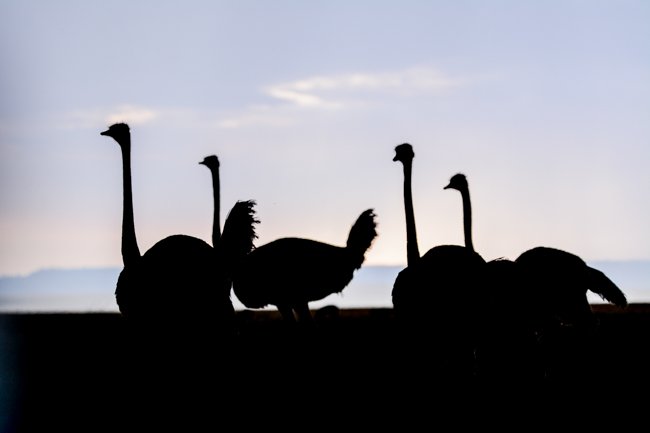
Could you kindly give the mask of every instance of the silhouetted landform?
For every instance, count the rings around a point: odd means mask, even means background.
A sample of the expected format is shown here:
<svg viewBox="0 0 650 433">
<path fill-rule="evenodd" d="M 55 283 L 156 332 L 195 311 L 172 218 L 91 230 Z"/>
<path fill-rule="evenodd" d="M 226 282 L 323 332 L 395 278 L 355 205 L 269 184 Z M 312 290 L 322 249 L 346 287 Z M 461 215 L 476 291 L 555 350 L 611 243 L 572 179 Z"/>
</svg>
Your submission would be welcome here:
<svg viewBox="0 0 650 433">
<path fill-rule="evenodd" d="M 396 317 L 403 329 L 405 345 L 404 354 L 417 362 L 422 371 L 410 372 L 419 376 L 425 373 L 435 378 L 455 381 L 467 379 L 473 375 L 475 367 L 474 354 L 476 343 L 478 298 L 484 287 L 485 260 L 471 248 L 471 211 L 468 189 L 457 184 L 460 179 L 456 179 L 446 188 L 461 188 L 466 241 L 470 247 L 455 245 L 441 245 L 431 248 L 419 259 L 411 189 L 412 164 L 414 155 L 411 144 L 403 143 L 395 148 L 394 161 L 400 161 L 404 167 L 404 202 L 407 227 L 407 252 L 408 266 L 399 273 L 393 285 L 392 300 Z"/>
<path fill-rule="evenodd" d="M 233 282 L 233 289 L 236 296 L 247 308 L 259 309 L 271 305 L 275 306 L 287 321 L 311 322 L 312 319 L 308 303 L 319 300 L 333 293 L 341 292 L 351 281 L 355 271 L 361 267 L 365 259 L 365 254 L 377 235 L 375 215 L 371 208 L 361 213 L 350 230 L 346 246 L 337 246 L 314 240 L 294 237 L 280 238 L 258 247 L 246 256 Z"/>
<path fill-rule="evenodd" d="M 153 359 L 140 348 L 145 342 L 135 336 L 125 318 L 118 313 L 96 314 L 0 314 L 0 402 L 0 431 L 13 432 L 54 431 L 150 431 L 165 427 L 176 427 L 178 431 L 199 431 L 223 428 L 224 417 L 249 426 L 266 424 L 293 409 L 310 421 L 346 425 L 353 421 L 364 426 L 382 424 L 404 418 L 411 421 L 443 420 L 450 408 L 459 421 L 477 416 L 480 406 L 494 409 L 489 419 L 513 422 L 511 416 L 521 421 L 525 408 L 532 414 L 528 421 L 550 419 L 557 410 L 574 410 L 582 404 L 589 404 L 593 412 L 580 410 L 580 415 L 595 419 L 644 418 L 644 410 L 615 406 L 623 402 L 639 404 L 638 408 L 650 402 L 645 390 L 650 384 L 650 304 L 632 304 L 623 310 L 609 304 L 597 304 L 592 307 L 599 325 L 594 334 L 591 360 L 581 365 L 585 382 L 576 387 L 571 377 L 561 381 L 523 382 L 517 393 L 507 391 L 502 381 L 478 382 L 470 389 L 465 387 L 462 395 L 449 393 L 449 388 L 425 381 L 407 381 L 413 362 L 401 352 L 403 335 L 398 329 L 393 308 L 340 310 L 327 307 L 313 311 L 314 331 L 308 339 L 289 332 L 279 311 L 246 310 L 235 313 L 239 332 L 228 354 L 216 348 L 199 357 L 183 352 Z M 564 362 L 571 363 L 573 351 L 568 351 Z M 512 368 L 518 368 L 517 359 L 509 359 Z M 430 310 L 433 316 L 441 307 Z"/>
<path fill-rule="evenodd" d="M 111 302 L 105 306 L 112 309 L 108 312 L 114 311 L 115 303 L 113 291 L 121 268 L 111 267 L 103 267 L 99 268 L 57 269 L 42 269 L 26 275 L 4 277 L 0 277 L 0 306 L 3 312 L 17 312 L 10 307 L 17 304 L 26 304 L 20 311 L 31 312 L 42 312 L 47 305 L 53 308 L 46 312 L 60 311 L 69 312 L 77 312 L 78 308 L 75 303 L 86 296 L 101 296 Z M 98 308 L 88 304 L 84 312 L 94 312 Z M 29 308 L 30 300 L 34 300 L 33 305 Z"/>
<path fill-rule="evenodd" d="M 131 178 L 131 136 L 129 126 L 123 123 L 116 123 L 100 134 L 112 138 L 119 144 L 122 155 L 123 191 L 122 252 L 124 268 L 118 279 L 115 293 L 120 312 L 137 328 L 167 337 L 171 332 L 177 333 L 187 340 L 195 336 L 201 339 L 206 332 L 214 336 L 218 333 L 230 334 L 235 331 L 233 327 L 234 311 L 230 297 L 230 269 L 223 265 L 222 256 L 226 253 L 214 248 L 201 239 L 181 234 L 169 236 L 159 241 L 141 256 L 138 246 L 134 223 Z M 237 222 L 226 222 L 226 226 L 231 226 L 237 230 L 230 245 L 237 248 L 234 253 L 240 254 L 242 249 L 252 248 L 252 235 L 254 235 L 253 202 L 239 202 L 233 209 L 229 218 L 238 218 Z"/>
</svg>

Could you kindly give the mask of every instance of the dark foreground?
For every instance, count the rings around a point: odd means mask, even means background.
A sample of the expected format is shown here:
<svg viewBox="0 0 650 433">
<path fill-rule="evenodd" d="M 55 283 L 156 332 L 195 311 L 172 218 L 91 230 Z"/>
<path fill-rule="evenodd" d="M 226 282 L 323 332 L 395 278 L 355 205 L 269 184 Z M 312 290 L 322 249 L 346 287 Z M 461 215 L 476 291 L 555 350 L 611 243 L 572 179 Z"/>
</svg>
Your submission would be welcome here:
<svg viewBox="0 0 650 433">
<path fill-rule="evenodd" d="M 238 312 L 238 334 L 235 338 L 179 344 L 162 341 L 154 343 L 134 334 L 119 314 L 0 314 L 0 393 L 0 433 L 16 431 L 156 431 L 162 427 L 173 431 L 211 431 L 260 426 L 306 430 L 311 423 L 349 423 L 356 420 L 366 427 L 400 419 L 400 427 L 407 427 L 409 419 L 418 425 L 437 411 L 444 414 L 457 409 L 469 414 L 480 408 L 490 408 L 493 417 L 506 416 L 514 403 L 533 414 L 554 404 L 567 410 L 588 399 L 596 417 L 599 404 L 591 400 L 607 401 L 607 411 L 612 411 L 611 402 L 625 403 L 632 394 L 636 402 L 649 403 L 646 393 L 650 386 L 650 304 L 632 304 L 623 313 L 606 305 L 594 305 L 600 325 L 586 352 L 577 355 L 572 343 L 554 355 L 555 368 L 561 372 L 551 378 L 508 376 L 463 381 L 445 380 L 447 374 L 433 371 L 435 366 L 403 351 L 403 335 L 397 334 L 392 309 L 342 310 L 327 308 L 315 312 L 316 325 L 309 330 L 286 327 L 275 311 Z"/>
</svg>

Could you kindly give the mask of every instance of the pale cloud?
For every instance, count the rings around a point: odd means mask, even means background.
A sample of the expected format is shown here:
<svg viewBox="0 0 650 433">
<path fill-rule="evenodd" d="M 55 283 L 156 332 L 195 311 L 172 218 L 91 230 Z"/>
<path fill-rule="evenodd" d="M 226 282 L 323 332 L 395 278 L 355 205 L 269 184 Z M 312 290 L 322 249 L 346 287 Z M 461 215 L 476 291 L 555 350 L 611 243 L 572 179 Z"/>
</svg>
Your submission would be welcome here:
<svg viewBox="0 0 650 433">
<path fill-rule="evenodd" d="M 351 102 L 358 101 L 377 95 L 388 97 L 405 97 L 424 94 L 428 95 L 449 89 L 464 84 L 461 79 L 449 77 L 438 70 L 431 68 L 419 67 L 395 71 L 376 73 L 356 73 L 327 76 L 318 76 L 286 83 L 282 83 L 270 86 L 265 89 L 265 93 L 269 96 L 301 107 L 316 108 L 344 108 Z"/>
<path fill-rule="evenodd" d="M 203 125 L 227 129 L 234 129 L 255 126 L 278 127 L 288 127 L 300 122 L 301 116 L 319 110 L 337 111 L 348 109 L 365 109 L 399 99 L 426 97 L 466 84 L 467 80 L 451 77 L 434 68 L 426 67 L 414 67 L 401 70 L 373 73 L 352 73 L 327 76 L 314 76 L 290 82 L 281 83 L 268 86 L 261 91 L 276 103 L 264 105 L 257 104 L 228 113 L 219 114 L 180 108 L 157 108 L 128 104 L 107 108 L 79 110 L 67 113 L 59 125 L 65 128 L 92 127 L 120 122 L 125 122 L 134 125 L 143 125 L 164 119 L 177 124 L 199 126 Z"/>
<path fill-rule="evenodd" d="M 286 126 L 296 124 L 303 113 L 318 110 L 337 110 L 367 108 L 397 98 L 427 97 L 466 84 L 466 80 L 451 77 L 434 68 L 426 67 L 414 67 L 401 70 L 373 73 L 352 73 L 327 76 L 315 76 L 290 82 L 280 83 L 268 86 L 263 89 L 263 93 L 279 103 L 263 107 L 257 106 L 249 108 L 220 120 L 215 124 L 221 128 L 238 128 L 256 125 L 261 126 Z"/>
<path fill-rule="evenodd" d="M 283 100 L 299 106 L 308 107 L 326 107 L 328 106 L 336 108 L 338 104 L 325 102 L 323 99 L 315 95 L 294 90 L 290 88 L 281 86 L 267 88 L 267 94 L 277 99 Z"/>
</svg>

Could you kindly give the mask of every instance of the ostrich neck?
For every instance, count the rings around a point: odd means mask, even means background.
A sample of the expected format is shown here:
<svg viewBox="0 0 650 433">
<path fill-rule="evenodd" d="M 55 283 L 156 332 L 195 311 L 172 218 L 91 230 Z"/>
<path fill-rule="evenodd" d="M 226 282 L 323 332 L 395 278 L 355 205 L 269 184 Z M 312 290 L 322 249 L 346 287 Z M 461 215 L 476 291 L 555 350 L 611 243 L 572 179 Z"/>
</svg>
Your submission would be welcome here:
<svg viewBox="0 0 650 433">
<path fill-rule="evenodd" d="M 123 210 L 122 233 L 122 240 L 121 251 L 123 259 L 123 264 L 126 266 L 131 264 L 140 257 L 140 252 L 138 246 L 135 232 L 134 221 L 131 174 L 130 141 L 121 146 L 122 152 L 123 170 Z"/>
<path fill-rule="evenodd" d="M 417 239 L 415 220 L 412 193 L 412 161 L 404 161 L 404 199 L 406 222 L 407 250 L 407 261 L 408 265 L 411 265 L 420 258 Z"/>
<path fill-rule="evenodd" d="M 470 250 L 474 251 L 472 236 L 472 215 L 471 202 L 470 197 L 469 190 L 465 189 L 461 191 L 463 210 L 463 222 L 464 228 L 465 246 Z"/>
<path fill-rule="evenodd" d="M 212 242 L 213 248 L 217 246 L 221 238 L 220 217 L 220 176 L 219 169 L 220 168 L 216 167 L 211 170 L 212 172 L 213 195 L 214 199 L 213 226 L 212 237 Z"/>
</svg>

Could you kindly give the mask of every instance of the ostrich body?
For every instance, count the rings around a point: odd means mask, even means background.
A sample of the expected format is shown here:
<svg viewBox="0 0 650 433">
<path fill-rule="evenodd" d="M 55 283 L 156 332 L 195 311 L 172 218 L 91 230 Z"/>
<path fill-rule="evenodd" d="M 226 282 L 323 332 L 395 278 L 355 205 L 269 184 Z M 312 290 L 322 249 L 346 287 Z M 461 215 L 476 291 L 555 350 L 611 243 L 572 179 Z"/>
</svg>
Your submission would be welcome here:
<svg viewBox="0 0 650 433">
<path fill-rule="evenodd" d="M 480 323 L 476 352 L 477 376 L 482 383 L 497 386 L 520 390 L 539 385 L 544 379 L 544 359 L 539 342 L 539 332 L 536 319 L 538 308 L 538 301 L 534 292 L 526 284 L 519 264 L 507 258 L 498 258 L 486 262 L 485 281 L 479 317 Z"/>
<path fill-rule="evenodd" d="M 617 285 L 602 272 L 589 266 L 577 255 L 555 248 L 540 246 L 523 252 L 515 261 L 519 266 L 529 288 L 539 299 L 539 310 L 537 315 L 541 325 L 545 327 L 552 323 L 562 326 L 575 326 L 589 328 L 594 325 L 594 317 L 587 296 L 589 290 L 608 302 L 622 308 L 627 306 L 626 296 Z"/>
<path fill-rule="evenodd" d="M 272 305 L 276 306 L 285 320 L 296 321 L 312 321 L 308 303 L 322 299 L 331 294 L 340 292 L 351 282 L 355 270 L 359 269 L 364 261 L 366 252 L 377 235 L 376 230 L 375 214 L 371 208 L 360 214 L 350 231 L 346 246 L 338 246 L 309 239 L 290 237 L 278 239 L 256 248 L 244 258 L 242 266 L 233 283 L 233 289 L 236 296 L 247 308 L 257 309 Z"/>
<path fill-rule="evenodd" d="M 215 268 L 217 257 L 213 248 L 205 242 L 197 238 L 176 233 L 157 242 L 137 260 L 125 265 L 118 279 L 115 295 L 121 314 L 129 320 L 141 323 L 145 322 L 154 323 L 174 322 L 176 326 L 182 326 L 183 322 L 175 322 L 180 318 L 194 322 L 213 316 L 229 317 L 235 313 L 231 301 L 220 295 L 219 289 L 222 279 L 219 270 Z"/>
<path fill-rule="evenodd" d="M 230 286 L 228 282 L 229 269 L 219 260 L 223 253 L 200 239 L 180 234 L 171 235 L 159 241 L 142 255 L 138 247 L 134 225 L 130 159 L 131 147 L 131 138 L 129 126 L 124 123 L 116 123 L 100 134 L 113 138 L 120 146 L 122 154 L 123 189 L 122 254 L 124 267 L 118 278 L 115 295 L 120 312 L 129 322 L 141 327 L 159 332 L 180 331 L 184 338 L 192 336 L 185 331 L 197 333 L 230 330 L 234 317 L 234 310 L 230 296 Z M 231 233 L 232 238 L 241 240 L 230 244 L 252 245 L 252 202 L 239 202 L 234 208 L 226 224 L 239 228 L 240 233 Z"/>
<path fill-rule="evenodd" d="M 535 301 L 530 316 L 539 341 L 539 350 L 543 357 L 543 368 L 546 381 L 561 383 L 587 383 L 597 374 L 606 371 L 611 374 L 618 374 L 608 365 L 602 365 L 594 349 L 598 326 L 598 321 L 592 310 L 587 297 L 588 290 L 597 294 L 603 299 L 621 308 L 627 306 L 626 297 L 619 287 L 602 272 L 589 266 L 577 255 L 555 248 L 540 246 L 526 251 L 515 259 L 519 274 L 523 280 L 523 288 L 531 293 Z"/>
<path fill-rule="evenodd" d="M 475 341 L 477 299 L 486 261 L 471 248 L 471 209 L 469 205 L 469 194 L 463 199 L 466 242 L 470 247 L 455 245 L 441 245 L 432 247 L 420 258 L 416 257 L 417 246 L 416 229 L 411 190 L 412 164 L 414 153 L 410 144 L 404 143 L 396 147 L 394 161 L 400 161 L 404 167 L 404 199 L 407 235 L 408 266 L 398 273 L 392 289 L 392 301 L 396 318 L 403 333 L 411 346 L 420 350 L 414 357 L 422 356 L 429 360 L 428 349 L 434 344 L 434 351 L 438 354 L 433 361 L 440 363 L 439 367 L 452 369 L 465 376 L 473 367 L 473 353 Z"/>
</svg>

